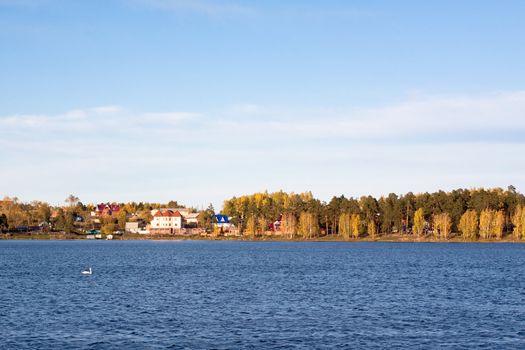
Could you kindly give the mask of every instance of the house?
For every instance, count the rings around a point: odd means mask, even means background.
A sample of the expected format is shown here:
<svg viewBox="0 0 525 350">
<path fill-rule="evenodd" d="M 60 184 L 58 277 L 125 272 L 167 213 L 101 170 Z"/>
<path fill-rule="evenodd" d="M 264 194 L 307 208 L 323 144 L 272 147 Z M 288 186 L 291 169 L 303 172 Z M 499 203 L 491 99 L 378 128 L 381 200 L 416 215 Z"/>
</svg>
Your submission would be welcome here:
<svg viewBox="0 0 525 350">
<path fill-rule="evenodd" d="M 153 218 L 150 224 L 150 232 L 153 234 L 171 234 L 178 233 L 182 227 L 182 223 L 183 217 L 179 211 L 174 211 L 171 209 L 159 209 L 157 210 L 153 210 L 152 213 Z"/>
<path fill-rule="evenodd" d="M 101 203 L 96 205 L 96 215 L 99 216 L 110 216 L 119 212 L 120 211 L 120 207 L 118 204 L 114 203 L 110 204 L 111 203 Z"/>
<path fill-rule="evenodd" d="M 217 214 L 213 216 L 213 217 L 215 221 L 214 224 L 216 227 L 225 228 L 229 228 L 233 225 L 229 223 L 229 217 L 226 215 L 221 214 Z"/>
<path fill-rule="evenodd" d="M 138 220 L 136 221 L 129 221 L 125 223 L 125 232 L 133 233 L 138 234 L 145 234 L 149 233 L 149 230 L 147 230 L 147 226 L 145 222 L 142 220 Z"/>
<path fill-rule="evenodd" d="M 187 227 L 197 227 L 198 223 L 198 219 L 199 213 L 189 213 L 188 215 L 184 216 L 184 217 L 186 224 Z"/>
</svg>

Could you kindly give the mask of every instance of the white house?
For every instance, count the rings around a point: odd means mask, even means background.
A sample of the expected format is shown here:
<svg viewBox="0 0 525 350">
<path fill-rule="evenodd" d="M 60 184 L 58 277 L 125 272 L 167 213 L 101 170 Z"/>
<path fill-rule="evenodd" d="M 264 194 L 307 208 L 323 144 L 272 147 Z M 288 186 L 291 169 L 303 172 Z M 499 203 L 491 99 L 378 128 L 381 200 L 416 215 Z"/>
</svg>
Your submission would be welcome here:
<svg viewBox="0 0 525 350">
<path fill-rule="evenodd" d="M 155 210 L 150 226 L 151 233 L 174 233 L 182 228 L 182 216 L 180 212 L 169 209 L 165 210 L 161 209 L 159 210 Z"/>
</svg>

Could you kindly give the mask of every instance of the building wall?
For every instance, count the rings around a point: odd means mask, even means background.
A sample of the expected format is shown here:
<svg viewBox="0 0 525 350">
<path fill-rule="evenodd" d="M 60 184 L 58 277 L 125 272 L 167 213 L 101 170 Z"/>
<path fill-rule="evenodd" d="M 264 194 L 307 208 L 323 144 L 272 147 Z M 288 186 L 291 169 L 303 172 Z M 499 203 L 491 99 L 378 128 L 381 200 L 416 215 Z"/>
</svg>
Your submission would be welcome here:
<svg viewBox="0 0 525 350">
<path fill-rule="evenodd" d="M 174 229 L 178 229 L 182 228 L 182 218 L 180 217 L 154 217 L 152 221 L 151 222 L 151 228 L 154 229 L 164 229 L 164 228 L 168 229 L 172 228 Z"/>
<path fill-rule="evenodd" d="M 134 233 L 138 233 L 139 231 L 139 223 L 137 222 L 126 222 L 125 225 L 125 231 Z"/>
</svg>

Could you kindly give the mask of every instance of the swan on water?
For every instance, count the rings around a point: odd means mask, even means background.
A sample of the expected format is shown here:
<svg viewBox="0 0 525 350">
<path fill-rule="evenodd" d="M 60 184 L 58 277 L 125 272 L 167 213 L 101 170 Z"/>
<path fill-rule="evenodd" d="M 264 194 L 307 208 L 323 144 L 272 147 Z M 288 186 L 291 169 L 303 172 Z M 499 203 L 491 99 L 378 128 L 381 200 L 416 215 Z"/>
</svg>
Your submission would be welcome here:
<svg viewBox="0 0 525 350">
<path fill-rule="evenodd" d="M 85 270 L 81 271 L 81 274 L 86 275 L 92 275 L 92 270 L 90 266 L 89 270 Z"/>
</svg>

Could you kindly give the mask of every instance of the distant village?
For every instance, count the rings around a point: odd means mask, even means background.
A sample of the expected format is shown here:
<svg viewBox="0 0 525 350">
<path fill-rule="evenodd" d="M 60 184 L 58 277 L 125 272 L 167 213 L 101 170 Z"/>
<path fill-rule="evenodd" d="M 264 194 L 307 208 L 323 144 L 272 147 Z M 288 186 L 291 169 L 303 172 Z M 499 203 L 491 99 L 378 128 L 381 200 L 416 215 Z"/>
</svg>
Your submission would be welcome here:
<svg viewBox="0 0 525 350">
<path fill-rule="evenodd" d="M 187 208 L 174 201 L 169 202 L 168 205 L 135 203 L 104 203 L 83 205 L 76 197 L 72 195 L 65 200 L 70 205 L 53 207 L 44 202 L 20 203 L 17 198 L 6 197 L 0 201 L 0 232 L 11 235 L 57 233 L 83 236 L 87 239 L 112 239 L 120 235 L 137 236 L 197 235 L 239 235 L 239 229 L 231 223 L 227 215 L 215 213 L 211 205 L 205 210 L 198 211 L 193 208 Z"/>
<path fill-rule="evenodd" d="M 191 208 L 180 207 L 170 208 L 157 208 L 150 210 L 150 220 L 146 219 L 136 213 L 125 213 L 125 223 L 122 231 L 118 225 L 118 219 L 122 216 L 120 204 L 115 203 L 101 203 L 96 205 L 95 210 L 91 211 L 88 220 L 91 227 L 84 230 L 87 239 L 98 239 L 107 238 L 111 239 L 115 235 L 127 234 L 150 235 L 214 235 L 220 234 L 225 235 L 237 235 L 238 231 L 234 225 L 230 223 L 229 217 L 227 215 L 204 212 L 197 212 Z M 112 221 L 112 217 L 118 230 L 110 232 L 104 229 L 104 222 Z M 86 220 L 81 217 L 77 217 L 76 222 L 82 222 Z"/>
</svg>

